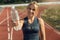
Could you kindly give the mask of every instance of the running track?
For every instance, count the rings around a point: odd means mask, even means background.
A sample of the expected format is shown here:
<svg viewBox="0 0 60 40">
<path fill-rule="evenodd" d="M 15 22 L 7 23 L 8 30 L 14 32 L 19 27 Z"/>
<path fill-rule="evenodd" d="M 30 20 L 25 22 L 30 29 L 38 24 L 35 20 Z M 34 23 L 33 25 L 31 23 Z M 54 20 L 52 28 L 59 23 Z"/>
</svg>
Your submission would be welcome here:
<svg viewBox="0 0 60 40">
<path fill-rule="evenodd" d="M 7 30 L 8 26 L 7 26 L 7 21 L 9 21 L 9 27 L 10 27 L 10 31 L 13 26 L 12 24 L 12 21 L 10 15 L 11 8 L 4 8 L 1 14 L 0 14 L 0 40 L 8 40 L 8 30 Z M 45 23 L 45 29 L 46 29 L 46 38 L 47 38 L 47 40 L 60 40 L 60 32 L 59 32 L 53 28 L 49 25 L 47 23 Z M 15 30 L 13 30 L 12 40 L 23 40 L 23 33 L 21 29 L 20 31 L 15 31 Z M 9 14 L 7 18 L 7 11 L 8 11 L 8 13 Z M 22 14 L 19 14 L 19 15 L 22 15 Z M 11 32 L 11 31 L 10 32 Z"/>
</svg>

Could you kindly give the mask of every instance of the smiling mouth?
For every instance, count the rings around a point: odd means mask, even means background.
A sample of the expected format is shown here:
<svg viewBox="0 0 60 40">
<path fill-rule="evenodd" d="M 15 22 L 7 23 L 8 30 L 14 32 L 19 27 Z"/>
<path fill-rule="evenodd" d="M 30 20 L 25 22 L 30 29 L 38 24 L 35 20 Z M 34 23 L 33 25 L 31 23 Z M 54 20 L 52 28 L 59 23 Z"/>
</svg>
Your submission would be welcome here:
<svg viewBox="0 0 60 40">
<path fill-rule="evenodd" d="M 33 13 L 32 13 L 33 15 L 35 14 Z"/>
<path fill-rule="evenodd" d="M 28 13 L 31 15 L 34 15 L 33 11 L 32 13 Z"/>
</svg>

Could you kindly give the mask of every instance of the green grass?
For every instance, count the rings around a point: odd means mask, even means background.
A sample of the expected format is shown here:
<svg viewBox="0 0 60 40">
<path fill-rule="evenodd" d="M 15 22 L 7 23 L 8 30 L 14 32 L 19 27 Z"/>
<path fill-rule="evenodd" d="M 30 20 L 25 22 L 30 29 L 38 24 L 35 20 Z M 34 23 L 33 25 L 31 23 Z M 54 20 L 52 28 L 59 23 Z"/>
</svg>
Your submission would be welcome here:
<svg viewBox="0 0 60 40">
<path fill-rule="evenodd" d="M 19 6 L 15 8 L 19 9 L 24 10 L 26 7 L 27 6 Z"/>
<path fill-rule="evenodd" d="M 60 14 L 59 16 L 60 12 L 60 8 L 56 7 L 58 8 L 49 8 L 51 9 L 48 8 L 42 12 L 45 14 L 42 14 L 42 18 L 49 24 L 55 28 L 60 31 Z"/>
</svg>

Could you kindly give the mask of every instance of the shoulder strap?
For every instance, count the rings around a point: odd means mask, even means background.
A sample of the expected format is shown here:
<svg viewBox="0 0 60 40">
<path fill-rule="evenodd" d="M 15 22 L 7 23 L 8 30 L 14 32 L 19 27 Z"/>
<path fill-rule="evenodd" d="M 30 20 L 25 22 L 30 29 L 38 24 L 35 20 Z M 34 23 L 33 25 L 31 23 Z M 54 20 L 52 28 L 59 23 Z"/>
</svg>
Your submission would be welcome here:
<svg viewBox="0 0 60 40">
<path fill-rule="evenodd" d="M 28 18 L 26 18 L 28 17 L 24 18 L 24 23 L 28 23 Z"/>
<path fill-rule="evenodd" d="M 24 21 L 29 19 L 27 18 L 27 16 L 25 19 L 24 17 Z"/>
</svg>

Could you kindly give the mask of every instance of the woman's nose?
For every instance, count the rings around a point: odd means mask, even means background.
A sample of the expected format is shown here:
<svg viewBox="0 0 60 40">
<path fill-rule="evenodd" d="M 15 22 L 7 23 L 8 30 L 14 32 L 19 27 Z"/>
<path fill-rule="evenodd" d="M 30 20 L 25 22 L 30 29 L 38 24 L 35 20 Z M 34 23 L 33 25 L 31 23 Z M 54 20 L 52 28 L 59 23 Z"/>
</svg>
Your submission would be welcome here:
<svg viewBox="0 0 60 40">
<path fill-rule="evenodd" d="M 33 10 L 30 10 L 30 12 L 33 12 Z"/>
</svg>

